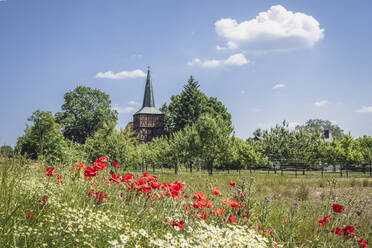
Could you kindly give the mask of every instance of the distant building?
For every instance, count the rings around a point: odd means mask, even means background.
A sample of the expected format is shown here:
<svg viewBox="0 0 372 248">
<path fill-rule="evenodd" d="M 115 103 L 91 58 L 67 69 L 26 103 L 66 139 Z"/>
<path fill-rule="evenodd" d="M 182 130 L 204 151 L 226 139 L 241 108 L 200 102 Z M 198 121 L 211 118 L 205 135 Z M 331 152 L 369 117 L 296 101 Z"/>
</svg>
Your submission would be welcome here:
<svg viewBox="0 0 372 248">
<path fill-rule="evenodd" d="M 134 136 L 138 141 L 142 141 L 147 142 L 152 140 L 152 138 L 161 136 L 164 132 L 164 114 L 159 110 L 155 108 L 154 98 L 153 94 L 152 81 L 150 71 L 148 68 L 145 90 L 142 108 L 133 115 L 133 124 L 128 127 L 133 129 Z"/>
</svg>

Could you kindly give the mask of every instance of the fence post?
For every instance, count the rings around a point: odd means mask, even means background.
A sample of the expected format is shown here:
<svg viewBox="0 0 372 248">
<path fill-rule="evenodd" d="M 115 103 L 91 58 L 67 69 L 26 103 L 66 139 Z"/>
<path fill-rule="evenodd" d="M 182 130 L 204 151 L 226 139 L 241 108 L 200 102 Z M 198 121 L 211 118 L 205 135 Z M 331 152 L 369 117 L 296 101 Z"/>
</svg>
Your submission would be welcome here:
<svg viewBox="0 0 372 248">
<path fill-rule="evenodd" d="M 324 175 L 323 176 L 324 171 L 324 168 L 322 166 L 321 171 L 322 178 Z"/>
</svg>

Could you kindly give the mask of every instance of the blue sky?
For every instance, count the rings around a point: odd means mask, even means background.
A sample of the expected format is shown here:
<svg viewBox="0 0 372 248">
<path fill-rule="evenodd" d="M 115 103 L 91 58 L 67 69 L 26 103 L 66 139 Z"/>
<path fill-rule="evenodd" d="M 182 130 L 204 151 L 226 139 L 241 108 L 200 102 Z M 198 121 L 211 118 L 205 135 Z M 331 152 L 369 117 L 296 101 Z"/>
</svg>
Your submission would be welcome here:
<svg viewBox="0 0 372 248">
<path fill-rule="evenodd" d="M 124 127 L 132 118 L 132 114 L 140 108 L 145 82 L 144 74 L 149 64 L 151 68 L 156 106 L 160 107 L 165 102 L 169 103 L 171 95 L 178 94 L 191 74 L 199 81 L 203 92 L 222 101 L 230 112 L 237 136 L 248 138 L 256 128 L 268 128 L 287 119 L 293 127 L 311 118 L 327 119 L 336 123 L 355 137 L 365 134 L 372 135 L 372 78 L 371 55 L 372 33 L 370 29 L 372 1 L 326 1 L 322 0 L 302 1 L 221 1 L 212 0 L 196 1 L 174 1 L 69 0 L 57 1 L 35 0 L 0 0 L 0 107 L 2 119 L 0 126 L 0 144 L 16 145 L 17 137 L 23 134 L 29 116 L 37 109 L 55 112 L 60 111 L 64 93 L 81 84 L 102 90 L 110 95 L 113 106 L 120 111 L 118 127 Z"/>
</svg>

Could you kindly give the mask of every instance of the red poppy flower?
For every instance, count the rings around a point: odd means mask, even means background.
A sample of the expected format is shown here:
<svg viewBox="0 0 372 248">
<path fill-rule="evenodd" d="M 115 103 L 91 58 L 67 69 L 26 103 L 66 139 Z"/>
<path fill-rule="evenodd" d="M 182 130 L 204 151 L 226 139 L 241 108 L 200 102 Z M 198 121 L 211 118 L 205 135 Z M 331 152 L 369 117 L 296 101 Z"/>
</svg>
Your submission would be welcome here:
<svg viewBox="0 0 372 248">
<path fill-rule="evenodd" d="M 108 180 L 112 181 L 116 182 L 114 183 L 120 184 L 119 176 L 118 176 L 114 174 L 113 173 L 110 179 Z"/>
<path fill-rule="evenodd" d="M 348 225 L 346 226 L 342 229 L 344 236 L 349 236 L 353 237 L 356 235 L 352 232 L 354 232 L 354 227 Z"/>
<path fill-rule="evenodd" d="M 96 176 L 95 169 L 91 167 L 89 167 L 87 166 L 84 171 L 84 175 L 87 177 L 93 178 L 92 177 Z"/>
<path fill-rule="evenodd" d="M 214 188 L 212 192 L 213 195 L 217 195 L 221 194 L 220 189 L 218 188 Z"/>
<path fill-rule="evenodd" d="M 285 218 L 284 223 L 287 224 L 287 219 L 286 220 Z"/>
<path fill-rule="evenodd" d="M 326 225 L 326 224 L 330 222 L 331 218 L 331 216 L 322 216 L 324 217 L 319 217 L 318 216 L 319 220 L 318 222 L 320 227 L 322 227 Z"/>
<path fill-rule="evenodd" d="M 119 167 L 119 165 L 115 160 L 113 163 L 114 168 L 115 167 Z"/>
<path fill-rule="evenodd" d="M 38 200 L 39 204 L 40 202 L 39 209 L 43 209 L 45 206 L 48 200 L 48 196 L 46 195 L 44 195 L 41 200 Z"/>
<path fill-rule="evenodd" d="M 239 203 L 234 200 L 230 200 L 232 201 L 229 201 L 229 204 L 232 209 L 238 209 L 240 205 Z"/>
<path fill-rule="evenodd" d="M 235 216 L 234 215 L 230 215 L 228 218 L 228 221 L 232 224 L 237 224 L 237 221 Z"/>
<path fill-rule="evenodd" d="M 124 176 L 123 174 L 121 181 L 126 183 L 130 183 L 134 181 L 135 178 L 134 177 L 132 174 L 125 174 Z"/>
<path fill-rule="evenodd" d="M 153 189 L 157 189 L 162 185 L 156 182 L 153 182 L 151 185 L 151 186 Z"/>
<path fill-rule="evenodd" d="M 231 185 L 229 186 L 236 187 L 236 183 L 232 181 L 231 180 L 229 184 Z"/>
<path fill-rule="evenodd" d="M 34 214 L 30 213 L 32 212 L 26 211 L 25 215 L 26 213 L 26 217 L 31 218 L 29 219 L 33 219 L 35 217 Z"/>
<path fill-rule="evenodd" d="M 172 226 L 175 227 L 177 226 L 178 227 L 181 229 L 184 229 L 184 225 L 183 227 L 184 221 L 183 220 L 179 222 L 173 221 L 173 222 Z"/>
<path fill-rule="evenodd" d="M 359 243 L 361 247 L 366 248 L 368 243 L 367 241 L 361 238 L 358 239 L 358 243 Z"/>
<path fill-rule="evenodd" d="M 344 211 L 344 207 L 338 204 L 333 204 L 333 211 L 339 213 L 340 213 Z"/>
<path fill-rule="evenodd" d="M 219 217 L 220 216 L 224 215 L 226 211 L 220 208 L 219 207 L 216 211 L 216 213 Z"/>
<path fill-rule="evenodd" d="M 82 162 L 78 162 L 80 163 L 77 163 L 77 167 L 80 168 L 85 168 L 85 166 Z"/>
<path fill-rule="evenodd" d="M 105 169 L 107 166 L 107 164 L 99 162 L 96 162 L 94 166 L 93 167 L 94 170 L 97 171 Z"/>
<path fill-rule="evenodd" d="M 46 176 L 51 177 L 56 175 L 55 169 L 52 167 L 47 167 L 45 170 Z"/>
<path fill-rule="evenodd" d="M 337 226 L 335 229 L 334 227 L 331 231 L 331 232 L 341 236 L 342 234 L 341 228 L 340 230 Z"/>
<path fill-rule="evenodd" d="M 206 220 L 210 217 L 209 216 L 205 211 L 202 211 L 202 213 L 199 217 Z"/>
<path fill-rule="evenodd" d="M 108 156 L 106 155 L 107 156 L 103 156 L 97 159 L 95 159 L 95 163 L 102 162 L 107 162 Z"/>
<path fill-rule="evenodd" d="M 196 192 L 193 197 L 193 199 L 199 200 L 204 198 L 204 194 L 201 192 Z"/>
</svg>

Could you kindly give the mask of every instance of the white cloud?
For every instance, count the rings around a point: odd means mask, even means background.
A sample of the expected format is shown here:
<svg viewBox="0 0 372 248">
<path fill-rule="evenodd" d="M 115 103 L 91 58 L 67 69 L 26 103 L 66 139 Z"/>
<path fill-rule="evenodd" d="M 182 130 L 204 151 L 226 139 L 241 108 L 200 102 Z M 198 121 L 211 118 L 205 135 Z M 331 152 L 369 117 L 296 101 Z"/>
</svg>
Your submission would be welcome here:
<svg viewBox="0 0 372 248">
<path fill-rule="evenodd" d="M 115 73 L 111 71 L 103 72 L 99 72 L 96 74 L 96 78 L 116 79 L 125 79 L 132 78 L 130 79 L 146 77 L 146 75 L 142 70 L 138 69 L 135 70 L 131 71 L 123 71 L 116 73 Z"/>
<path fill-rule="evenodd" d="M 125 107 L 121 107 L 117 105 L 116 105 L 112 108 L 115 110 L 120 114 L 125 114 L 129 113 L 134 112 L 135 108 L 131 107 L 132 106 Z"/>
<path fill-rule="evenodd" d="M 372 106 L 361 106 L 363 107 L 357 110 L 356 111 L 356 112 L 363 113 L 369 112 L 372 113 Z"/>
<path fill-rule="evenodd" d="M 286 87 L 286 85 L 284 84 L 277 84 L 273 86 L 272 89 L 278 89 Z"/>
<path fill-rule="evenodd" d="M 215 22 L 215 32 L 221 37 L 226 40 L 226 47 L 216 46 L 216 50 L 232 49 L 241 48 L 253 51 L 265 52 L 269 51 L 294 49 L 304 47 L 311 47 L 324 37 L 324 29 L 319 28 L 319 23 L 315 18 L 304 13 L 288 11 L 282 5 L 275 5 L 265 12 L 261 12 L 253 19 L 239 23 L 235 20 L 230 18 L 221 19 Z"/>
<path fill-rule="evenodd" d="M 139 102 L 131 101 L 129 101 L 128 104 L 131 105 L 139 105 Z"/>
<path fill-rule="evenodd" d="M 313 104 L 317 107 L 322 107 L 328 104 L 329 104 L 331 103 L 327 100 L 320 100 L 322 101 L 318 101 Z"/>
<path fill-rule="evenodd" d="M 201 61 L 199 58 L 195 58 L 195 59 L 187 63 L 190 66 L 200 66 L 206 68 L 214 68 L 222 66 L 241 66 L 250 63 L 250 61 L 246 59 L 246 58 L 243 53 L 239 53 L 232 55 L 224 60 L 215 60 L 217 59 L 207 60 Z"/>
</svg>

